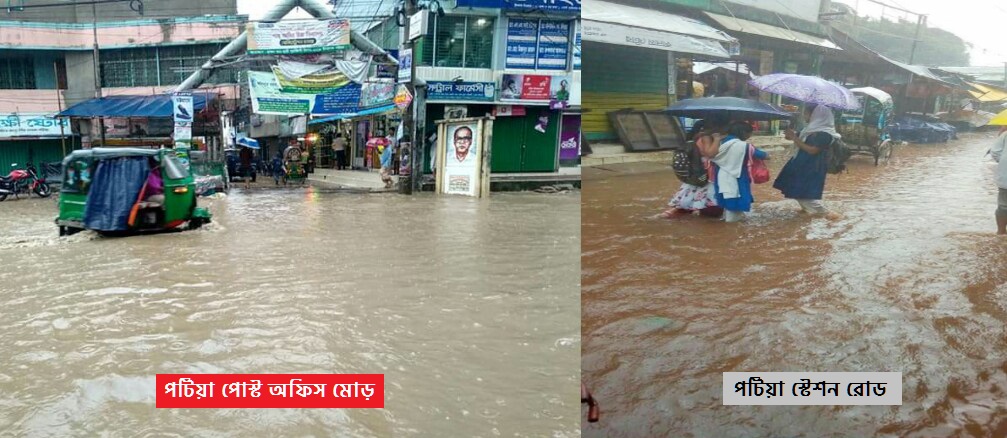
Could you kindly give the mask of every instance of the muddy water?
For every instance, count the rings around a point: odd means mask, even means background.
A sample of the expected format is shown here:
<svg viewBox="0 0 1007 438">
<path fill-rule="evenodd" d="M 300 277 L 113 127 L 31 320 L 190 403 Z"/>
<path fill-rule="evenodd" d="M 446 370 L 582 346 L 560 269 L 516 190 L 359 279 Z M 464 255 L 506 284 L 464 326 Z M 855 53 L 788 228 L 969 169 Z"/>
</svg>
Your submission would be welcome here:
<svg viewBox="0 0 1007 438">
<path fill-rule="evenodd" d="M 849 174 L 828 177 L 825 201 L 845 217 L 835 222 L 800 215 L 796 206 L 766 185 L 757 186 L 755 211 L 747 224 L 727 224 L 699 217 L 669 220 L 655 218 L 679 185 L 670 170 L 642 173 L 608 171 L 608 177 L 585 181 L 583 215 L 583 373 L 603 409 L 602 423 L 586 426 L 584 435 L 614 437 L 659 436 L 694 437 L 873 436 L 882 437 L 1007 436 L 1007 240 L 996 238 L 993 214 L 996 205 L 995 166 L 982 158 L 994 138 L 973 133 L 947 145 L 915 145 L 897 149 L 889 166 L 876 167 L 865 157 L 854 158 Z M 728 371 L 891 371 L 904 373 L 902 407 L 726 407 L 721 405 L 722 373 Z M 785 157 L 775 153 L 771 167 L 775 176 Z"/>
<path fill-rule="evenodd" d="M 56 237 L 54 200 L 0 202 L 0 390 L 0 432 L 28 436 L 579 436 L 579 195 L 496 195 L 487 201 L 427 196 L 351 195 L 300 189 L 241 192 L 210 202 L 216 222 L 195 232 L 114 239 L 83 233 L 62 239 Z M 158 373 L 384 373 L 387 387 L 385 410 L 158 410 L 154 408 L 154 375 Z"/>
</svg>

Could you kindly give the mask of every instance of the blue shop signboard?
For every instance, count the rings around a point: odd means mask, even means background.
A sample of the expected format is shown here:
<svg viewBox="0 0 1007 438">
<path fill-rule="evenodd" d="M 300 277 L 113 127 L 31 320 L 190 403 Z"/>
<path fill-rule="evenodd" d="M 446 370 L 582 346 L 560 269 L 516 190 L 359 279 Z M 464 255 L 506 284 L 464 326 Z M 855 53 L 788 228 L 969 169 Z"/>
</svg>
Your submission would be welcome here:
<svg viewBox="0 0 1007 438">
<path fill-rule="evenodd" d="M 579 14 L 581 10 L 581 0 L 457 0 L 457 7 L 466 7 L 489 8 L 509 10 L 534 10 L 554 12 L 567 12 Z"/>
<path fill-rule="evenodd" d="M 538 20 L 533 20 L 510 18 L 508 24 L 506 46 L 506 68 L 511 69 L 535 69 L 538 34 Z"/>
<path fill-rule="evenodd" d="M 491 82 L 461 82 L 439 81 L 428 81 L 427 94 L 427 101 L 462 101 L 493 102 L 495 99 L 495 83 Z"/>
<path fill-rule="evenodd" d="M 540 28 L 539 46 L 537 56 L 537 65 L 538 69 L 547 70 L 566 70 L 570 44 L 570 21 L 556 21 L 542 20 L 540 24 Z"/>
<path fill-rule="evenodd" d="M 350 83 L 331 93 L 315 95 L 315 103 L 312 114 L 343 114 L 354 113 L 358 111 L 360 107 L 361 91 L 361 84 Z"/>
</svg>

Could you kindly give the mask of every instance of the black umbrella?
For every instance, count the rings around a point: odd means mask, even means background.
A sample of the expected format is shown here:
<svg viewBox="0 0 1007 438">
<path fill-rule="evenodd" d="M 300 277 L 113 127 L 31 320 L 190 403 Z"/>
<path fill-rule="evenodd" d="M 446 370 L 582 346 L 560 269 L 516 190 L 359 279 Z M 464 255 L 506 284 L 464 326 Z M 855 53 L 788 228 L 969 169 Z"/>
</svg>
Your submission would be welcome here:
<svg viewBox="0 0 1007 438">
<path fill-rule="evenodd" d="M 678 102 L 665 111 L 675 116 L 686 117 L 694 119 L 725 118 L 729 121 L 784 120 L 793 118 L 793 114 L 773 105 L 754 100 L 734 97 L 711 97 L 705 98 L 686 99 Z"/>
</svg>

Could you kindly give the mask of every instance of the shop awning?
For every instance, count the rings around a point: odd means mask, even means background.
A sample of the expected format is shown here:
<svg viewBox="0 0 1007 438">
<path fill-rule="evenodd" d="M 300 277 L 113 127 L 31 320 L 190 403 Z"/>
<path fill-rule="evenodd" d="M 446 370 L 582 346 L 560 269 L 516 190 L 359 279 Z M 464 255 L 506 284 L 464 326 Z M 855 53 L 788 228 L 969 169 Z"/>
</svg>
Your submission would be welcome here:
<svg viewBox="0 0 1007 438">
<path fill-rule="evenodd" d="M 702 74 L 719 68 L 731 72 L 736 72 L 743 75 L 747 75 L 754 78 L 754 74 L 749 70 L 748 66 L 744 63 L 737 64 L 732 62 L 719 62 L 715 63 L 709 62 L 693 62 L 693 72 L 696 74 Z"/>
<path fill-rule="evenodd" d="M 729 35 L 706 24 L 690 18 L 651 10 L 601 1 L 591 1 L 582 3 L 582 34 L 584 40 L 626 46 L 641 47 L 674 52 L 688 53 L 720 58 L 727 58 L 731 55 L 724 46 L 737 44 L 737 40 Z"/>
<path fill-rule="evenodd" d="M 991 87 L 976 83 L 970 82 L 966 82 L 969 86 L 974 88 L 979 91 L 968 91 L 971 95 L 981 102 L 994 102 L 1007 101 L 1007 92 L 1002 91 Z"/>
<path fill-rule="evenodd" d="M 362 110 L 354 113 L 338 114 L 329 116 L 322 118 L 309 121 L 308 124 L 310 125 L 351 118 L 370 115 L 379 114 L 394 110 L 397 106 L 393 105 L 388 105 L 365 110 Z"/>
<path fill-rule="evenodd" d="M 730 31 L 740 32 L 800 43 L 812 45 L 838 50 L 842 50 L 840 47 L 828 39 L 771 25 L 733 17 L 713 13 L 705 12 L 706 15 L 722 26 Z"/>
<path fill-rule="evenodd" d="M 132 96 L 113 96 L 91 99 L 74 105 L 60 113 L 55 117 L 161 117 L 170 118 L 174 115 L 171 95 L 162 94 L 160 95 Z M 205 108 L 209 93 L 193 93 L 194 110 L 199 111 Z"/>
</svg>

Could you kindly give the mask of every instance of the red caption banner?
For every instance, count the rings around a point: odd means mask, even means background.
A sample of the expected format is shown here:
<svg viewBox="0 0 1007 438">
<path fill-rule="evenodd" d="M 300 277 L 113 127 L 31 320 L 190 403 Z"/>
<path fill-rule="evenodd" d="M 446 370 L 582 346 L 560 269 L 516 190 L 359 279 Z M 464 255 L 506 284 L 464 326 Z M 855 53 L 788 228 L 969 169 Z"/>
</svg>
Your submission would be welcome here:
<svg viewBox="0 0 1007 438">
<path fill-rule="evenodd" d="M 384 408 L 384 374 L 156 374 L 156 408 Z"/>
</svg>

